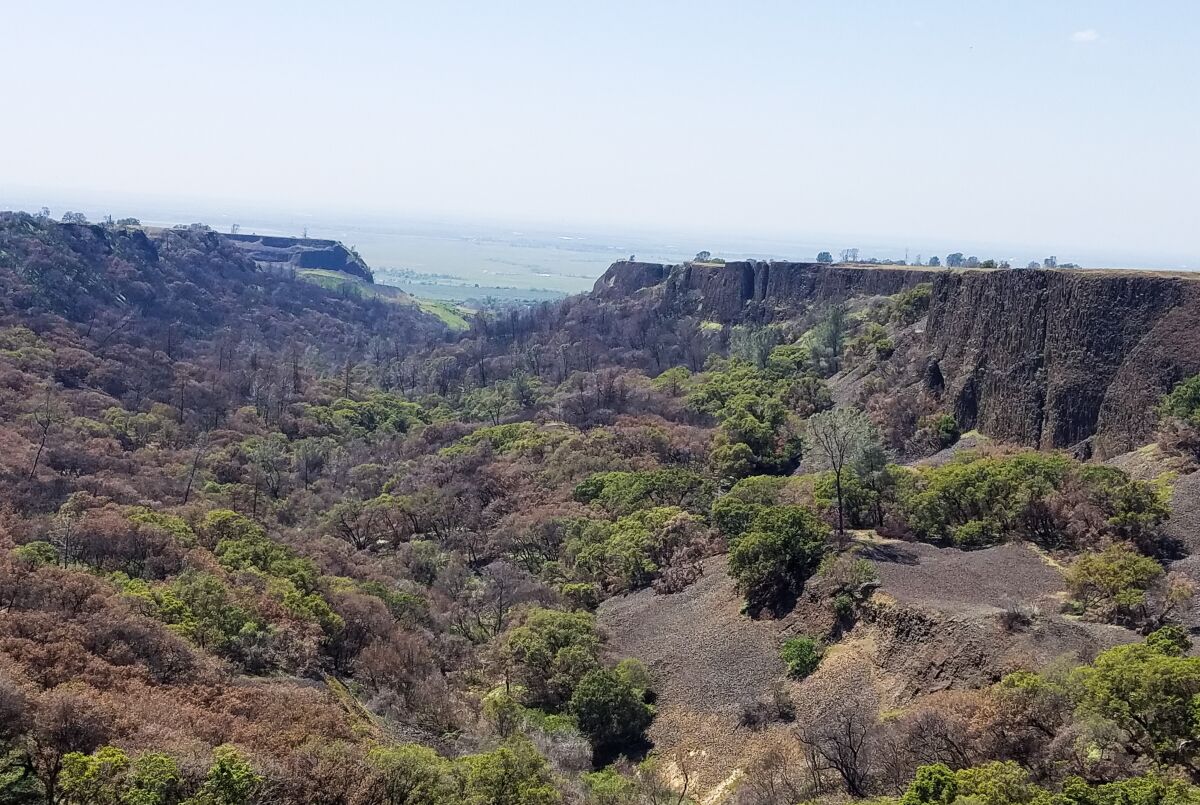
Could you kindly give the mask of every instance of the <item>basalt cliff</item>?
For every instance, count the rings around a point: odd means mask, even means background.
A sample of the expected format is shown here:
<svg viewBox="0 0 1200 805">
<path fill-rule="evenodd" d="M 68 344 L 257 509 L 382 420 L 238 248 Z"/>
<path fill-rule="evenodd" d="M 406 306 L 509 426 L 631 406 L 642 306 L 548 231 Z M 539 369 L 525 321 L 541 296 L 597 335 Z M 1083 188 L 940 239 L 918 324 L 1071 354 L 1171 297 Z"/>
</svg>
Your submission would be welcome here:
<svg viewBox="0 0 1200 805">
<path fill-rule="evenodd" d="M 925 383 L 964 429 L 974 428 L 995 439 L 1044 448 L 1073 448 L 1079 453 L 1104 457 L 1134 449 L 1150 440 L 1156 403 L 1178 380 L 1200 371 L 1200 277 L 1156 272 L 1063 270 L 972 270 L 770 262 L 668 265 L 618 261 L 596 283 L 594 295 L 614 302 L 640 300 L 667 315 L 693 315 L 728 324 L 777 320 L 825 304 L 862 296 L 891 295 L 926 282 L 933 288 L 927 320 L 909 333 L 907 382 Z"/>
</svg>

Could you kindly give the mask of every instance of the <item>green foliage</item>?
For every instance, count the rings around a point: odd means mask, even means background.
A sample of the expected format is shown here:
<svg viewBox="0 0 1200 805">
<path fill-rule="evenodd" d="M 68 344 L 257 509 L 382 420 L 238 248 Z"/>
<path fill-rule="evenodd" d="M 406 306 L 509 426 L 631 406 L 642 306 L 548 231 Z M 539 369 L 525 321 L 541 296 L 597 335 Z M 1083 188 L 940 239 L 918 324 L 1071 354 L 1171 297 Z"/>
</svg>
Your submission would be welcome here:
<svg viewBox="0 0 1200 805">
<path fill-rule="evenodd" d="M 778 325 L 758 326 L 740 324 L 733 327 L 730 333 L 730 356 L 761 369 L 765 368 L 774 348 L 783 340 L 783 333 Z"/>
<path fill-rule="evenodd" d="M 152 510 L 145 507 L 133 507 L 127 511 L 128 518 L 133 522 L 149 526 L 169 534 L 183 547 L 194 547 L 197 542 L 196 534 L 187 521 L 178 516 Z"/>
<path fill-rule="evenodd" d="M 793 415 L 806 416 L 831 404 L 827 390 L 818 378 L 807 373 L 807 348 L 790 349 L 782 346 L 773 349 L 763 368 L 736 358 L 716 364 L 712 369 L 697 377 L 687 398 L 689 406 L 697 411 L 709 414 L 718 420 L 725 444 L 745 444 L 752 454 L 755 465 L 763 470 L 786 471 L 793 467 L 799 456 L 799 442 L 789 431 L 788 421 Z M 722 469 L 721 477 L 739 477 L 747 473 Z M 731 456 L 723 456 L 724 463 L 731 464 Z"/>
<path fill-rule="evenodd" d="M 36 333 L 24 326 L 0 327 L 0 356 L 12 361 L 23 370 L 30 370 L 40 366 L 48 366 L 53 362 L 54 352 Z"/>
<path fill-rule="evenodd" d="M 260 525 L 244 515 L 229 509 L 216 509 L 206 512 L 199 524 L 198 529 L 208 546 L 214 546 L 223 540 L 254 540 L 266 537 L 266 532 Z"/>
<path fill-rule="evenodd" d="M 341 618 L 333 612 L 325 598 L 317 591 L 318 571 L 312 560 L 298 556 L 289 548 L 272 540 L 259 527 L 240 529 L 244 536 L 223 538 L 218 542 L 214 552 L 224 567 L 234 571 L 249 571 L 265 576 L 265 593 L 281 603 L 286 611 L 297 618 L 317 622 L 328 636 L 337 633 L 344 625 Z"/>
<path fill-rule="evenodd" d="M 1132 618 L 1147 604 L 1147 593 L 1153 583 L 1165 574 L 1162 568 L 1155 560 L 1143 556 L 1121 543 L 1115 543 L 1098 553 L 1084 553 L 1073 562 L 1066 575 L 1069 590 L 1073 598 L 1085 609 L 1106 620 L 1118 620 Z"/>
<path fill-rule="evenodd" d="M 52 544 L 39 540 L 20 545 L 12 550 L 12 554 L 16 559 L 35 566 L 56 564 L 59 560 L 59 551 Z"/>
<path fill-rule="evenodd" d="M 249 805 L 255 801 L 254 796 L 263 782 L 263 778 L 255 772 L 247 760 L 235 747 L 228 745 L 221 745 L 214 750 L 214 761 L 196 795 L 188 799 L 184 805 Z"/>
<path fill-rule="evenodd" d="M 852 327 L 846 306 L 838 304 L 829 307 L 823 320 L 802 338 L 801 342 L 810 348 L 816 372 L 820 377 L 830 377 L 841 368 L 841 359 L 847 335 Z"/>
<path fill-rule="evenodd" d="M 1156 630 L 1148 635 L 1145 640 L 1148 647 L 1157 652 L 1167 656 L 1182 656 L 1191 650 L 1192 644 L 1187 632 L 1181 625 L 1167 625 Z"/>
<path fill-rule="evenodd" d="M 919 767 L 911 783 L 900 800 L 900 805 L 952 805 L 958 796 L 958 783 L 955 773 L 944 764 L 939 763 Z"/>
<path fill-rule="evenodd" d="M 914 441 L 925 443 L 935 450 L 943 449 L 952 445 L 960 439 L 961 432 L 956 419 L 953 415 L 946 413 L 941 413 L 922 418 L 918 424 L 918 432 L 913 436 Z"/>
<path fill-rule="evenodd" d="M 1200 375 L 1195 375 L 1178 383 L 1162 401 L 1159 407 L 1160 417 L 1173 417 L 1193 425 L 1200 425 Z"/>
<path fill-rule="evenodd" d="M 955 776 L 960 797 L 978 805 L 1050 805 L 1049 793 L 1032 783 L 1029 772 L 1012 761 L 995 761 L 983 765 L 958 771 Z"/>
<path fill-rule="evenodd" d="M 588 805 L 636 805 L 639 800 L 640 788 L 635 780 L 621 774 L 610 766 L 600 771 L 582 774 L 582 781 Z"/>
<path fill-rule="evenodd" d="M 631 472 L 615 471 L 596 473 L 575 487 L 574 498 L 582 503 L 597 503 L 613 514 L 623 515 L 648 506 L 665 507 L 676 507 L 693 511 L 707 511 L 712 499 L 712 484 L 707 478 L 689 470 L 678 468 L 665 468 L 656 470 Z"/>
<path fill-rule="evenodd" d="M 862 360 L 882 360 L 890 357 L 895 347 L 885 328 L 876 322 L 869 322 L 860 328 L 859 332 L 847 341 L 844 349 L 846 356 Z"/>
<path fill-rule="evenodd" d="M 303 592 L 312 592 L 317 586 L 318 571 L 312 560 L 300 557 L 291 549 L 271 539 L 258 527 L 239 537 L 226 537 L 217 543 L 214 552 L 223 566 L 231 570 L 256 570 L 262 573 L 287 579 Z"/>
<path fill-rule="evenodd" d="M 589 672 L 578 683 L 569 702 L 568 710 L 575 719 L 581 732 L 590 740 L 595 751 L 603 756 L 645 742 L 645 732 L 654 717 L 654 709 L 645 703 L 645 691 L 635 686 L 633 674 L 599 668 Z"/>
<path fill-rule="evenodd" d="M 567 556 L 572 557 L 578 574 L 610 591 L 632 590 L 647 586 L 676 555 L 699 539 L 703 528 L 698 518 L 676 507 L 665 506 L 635 512 L 612 522 L 597 520 L 575 520 L 565 547 Z"/>
<path fill-rule="evenodd" d="M 591 582 L 567 582 L 559 585 L 559 591 L 573 609 L 593 610 L 599 605 L 601 598 L 599 585 Z"/>
<path fill-rule="evenodd" d="M 357 436 L 379 433 L 406 433 L 411 427 L 427 422 L 428 418 L 421 406 L 385 392 L 373 392 L 361 401 L 341 397 L 328 405 L 309 405 L 306 413 L 316 421 L 340 433 Z"/>
<path fill-rule="evenodd" d="M 458 762 L 464 796 L 458 801 L 466 805 L 551 805 L 560 802 L 561 798 L 555 787 L 547 761 L 527 739 L 515 738 L 491 752 L 467 756 Z"/>
<path fill-rule="evenodd" d="M 163 805 L 176 802 L 183 783 L 183 779 L 177 762 L 168 755 L 154 752 L 142 754 L 131 761 L 124 751 L 105 745 L 91 754 L 73 752 L 63 756 L 58 788 L 62 802 L 71 805 Z"/>
<path fill-rule="evenodd" d="M 1072 690 L 1082 712 L 1107 719 L 1126 732 L 1141 752 L 1164 764 L 1193 764 L 1200 754 L 1194 738 L 1200 730 L 1200 658 L 1181 655 L 1179 633 L 1172 631 L 1145 642 L 1116 647 L 1101 653 L 1091 665 L 1079 668 L 1072 674 Z"/>
<path fill-rule="evenodd" d="M 889 314 L 891 320 L 906 325 L 914 323 L 926 314 L 929 308 L 932 292 L 932 283 L 921 283 L 892 297 Z"/>
<path fill-rule="evenodd" d="M 815 671 L 819 664 L 824 650 L 817 641 L 807 636 L 801 636 L 785 640 L 780 649 L 780 658 L 785 663 L 789 676 L 799 679 L 803 679 Z"/>
<path fill-rule="evenodd" d="M 555 712 L 559 711 L 570 699 L 580 679 L 599 666 L 600 639 L 592 614 L 580 611 L 568 612 L 546 609 L 534 609 L 527 612 L 522 622 L 508 632 L 501 645 L 501 654 L 514 680 L 525 688 L 529 704 Z"/>
<path fill-rule="evenodd" d="M 199 646 L 230 657 L 237 657 L 238 643 L 245 642 L 266 631 L 267 627 L 256 620 L 251 613 L 236 602 L 224 582 L 216 576 L 201 571 L 187 570 L 168 584 L 151 585 L 139 579 L 125 580 L 122 586 L 124 593 L 145 606 L 151 614 L 168 625 L 170 629 Z"/>
<path fill-rule="evenodd" d="M 1141 776 L 1095 785 L 1091 785 L 1079 777 L 1068 778 L 1063 784 L 1061 798 L 1063 805 L 1200 805 L 1200 789 L 1180 779 L 1171 779 L 1155 773 L 1149 773 Z"/>
<path fill-rule="evenodd" d="M 710 453 L 710 466 L 714 475 L 723 482 L 735 481 L 748 475 L 755 471 L 756 463 L 756 458 L 753 451 L 747 444 L 740 442 L 731 442 L 719 436 L 720 441 L 716 443 Z"/>
<path fill-rule="evenodd" d="M 845 521 L 848 526 L 854 528 L 862 528 L 872 521 L 876 509 L 880 502 L 880 495 L 878 491 L 867 487 L 857 473 L 851 469 L 847 469 L 843 474 L 841 483 Z M 815 503 L 824 510 L 836 511 L 837 499 L 836 476 L 834 472 L 828 471 L 816 475 L 813 486 L 813 498 Z"/>
<path fill-rule="evenodd" d="M 494 452 L 502 454 L 539 450 L 553 444 L 564 437 L 564 433 L 540 428 L 533 422 L 519 422 L 480 428 L 463 437 L 453 445 L 442 450 L 441 454 L 448 457 L 465 454 L 480 444 L 488 443 Z"/>
<path fill-rule="evenodd" d="M 968 452 L 941 466 L 896 471 L 901 515 L 911 530 L 921 539 L 950 543 L 966 548 L 984 547 L 1012 538 L 1024 538 L 1055 549 L 1072 539 L 1066 522 L 1055 514 L 1049 503 L 1061 495 L 1074 494 L 1092 507 L 1112 535 L 1135 542 L 1148 551 L 1156 548 L 1160 526 L 1167 514 L 1163 492 L 1151 484 L 1132 480 L 1116 468 L 1084 466 L 1065 455 L 1027 451 L 1005 456 L 977 456 Z M 1079 502 L 1071 502 L 1078 511 Z"/>
<path fill-rule="evenodd" d="M 749 529 L 755 517 L 765 509 L 776 504 L 784 487 L 788 484 L 788 479 L 783 477 L 759 475 L 745 478 L 739 481 L 723 496 L 714 503 L 710 511 L 710 520 L 724 536 L 730 539 L 735 538 Z"/>
<path fill-rule="evenodd" d="M 754 614 L 765 608 L 778 609 L 788 605 L 802 590 L 805 582 L 819 563 L 828 546 L 828 528 L 810 510 L 794 506 L 768 507 L 757 514 L 747 531 L 733 540 L 729 557 L 729 571 L 737 583 L 738 589 L 746 597 L 748 610 Z"/>
<path fill-rule="evenodd" d="M 651 381 L 652 387 L 673 397 L 678 397 L 688 389 L 692 375 L 686 367 L 678 366 L 665 370 Z"/>
<path fill-rule="evenodd" d="M 418 744 L 406 744 L 398 746 L 382 746 L 372 749 L 368 756 L 368 761 L 376 781 L 376 788 L 382 801 L 399 805 L 442 805 L 454 801 L 458 788 L 454 776 L 453 764 L 429 748 Z"/>
</svg>

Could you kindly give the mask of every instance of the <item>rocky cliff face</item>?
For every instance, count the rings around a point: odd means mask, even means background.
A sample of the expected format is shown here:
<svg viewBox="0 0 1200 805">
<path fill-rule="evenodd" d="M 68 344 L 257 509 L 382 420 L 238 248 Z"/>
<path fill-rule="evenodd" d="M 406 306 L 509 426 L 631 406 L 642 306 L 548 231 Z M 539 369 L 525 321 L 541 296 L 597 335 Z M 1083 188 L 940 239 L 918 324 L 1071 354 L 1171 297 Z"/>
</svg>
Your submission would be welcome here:
<svg viewBox="0 0 1200 805">
<path fill-rule="evenodd" d="M 298 269 L 320 269 L 342 272 L 373 283 L 373 275 L 364 260 L 338 241 L 333 240 L 247 234 L 222 234 L 223 238 L 232 243 L 258 263 L 277 267 L 288 266 Z"/>
<path fill-rule="evenodd" d="M 604 298 L 619 299 L 644 291 L 661 294 L 660 303 L 665 311 L 698 315 L 706 319 L 728 323 L 751 319 L 770 319 L 799 305 L 822 304 L 862 295 L 891 295 L 926 281 L 939 272 L 918 269 L 853 267 L 813 263 L 743 262 L 723 264 L 686 264 L 678 266 L 622 262 L 615 263 L 597 282 L 593 293 Z"/>
<path fill-rule="evenodd" d="M 1148 441 L 1154 425 L 1153 406 L 1178 380 L 1200 371 L 1200 277 L 1129 271 L 1057 271 L 1023 270 L 969 271 L 783 263 L 738 263 L 723 266 L 695 265 L 614 264 L 597 283 L 595 294 L 611 299 L 646 295 L 666 313 L 683 312 L 722 322 L 767 321 L 809 307 L 863 295 L 891 295 L 925 281 L 932 284 L 931 308 L 916 351 L 920 355 L 912 381 L 929 383 L 964 428 L 976 428 L 993 438 L 1044 448 L 1071 447 L 1103 457 L 1132 449 Z"/>
</svg>

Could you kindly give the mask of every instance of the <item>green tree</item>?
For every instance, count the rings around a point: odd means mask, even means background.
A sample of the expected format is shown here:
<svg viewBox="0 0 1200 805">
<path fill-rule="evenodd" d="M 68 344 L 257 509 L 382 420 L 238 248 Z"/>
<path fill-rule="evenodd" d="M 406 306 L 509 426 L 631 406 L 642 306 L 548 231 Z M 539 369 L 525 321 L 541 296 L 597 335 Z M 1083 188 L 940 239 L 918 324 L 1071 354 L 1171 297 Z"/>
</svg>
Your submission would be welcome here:
<svg viewBox="0 0 1200 805">
<path fill-rule="evenodd" d="M 1088 610 L 1107 620 L 1126 620 L 1142 614 L 1147 602 L 1147 593 L 1153 583 L 1165 574 L 1162 568 L 1155 560 L 1143 556 L 1123 544 L 1117 543 L 1098 553 L 1086 553 L 1078 557 L 1067 571 L 1068 588 L 1073 598 Z"/>
<path fill-rule="evenodd" d="M 561 797 L 555 787 L 547 762 L 527 739 L 515 738 L 493 751 L 465 757 L 459 762 L 463 796 L 458 801 L 468 805 L 552 805 L 561 801 Z"/>
<path fill-rule="evenodd" d="M 858 408 L 843 408 L 815 414 L 807 420 L 805 438 L 806 452 L 814 455 L 818 462 L 832 471 L 837 508 L 837 531 L 839 538 L 844 538 L 845 486 L 846 472 L 856 461 L 877 439 L 874 428 L 865 414 Z"/>
<path fill-rule="evenodd" d="M 646 730 L 653 718 L 653 709 L 644 702 L 644 691 L 635 687 L 627 677 L 609 669 L 595 669 L 582 678 L 572 694 L 568 710 L 576 720 L 580 730 L 591 742 L 595 753 L 600 756 L 606 756 L 628 746 L 644 743 Z"/>
<path fill-rule="evenodd" d="M 457 788 L 452 775 L 452 764 L 430 748 L 416 744 L 407 744 L 399 746 L 383 746 L 373 749 L 368 756 L 368 763 L 371 769 L 370 784 L 374 800 L 389 805 L 444 805 L 454 800 Z"/>
<path fill-rule="evenodd" d="M 185 805 L 251 805 L 254 801 L 254 796 L 263 782 L 263 778 L 255 772 L 247 760 L 235 747 L 228 745 L 221 745 L 214 750 L 214 761 L 198 791 L 194 796 L 188 799 Z"/>
<path fill-rule="evenodd" d="M 1200 729 L 1200 697 L 1200 658 L 1183 656 L 1177 633 L 1167 633 L 1145 642 L 1116 647 L 1101 653 L 1091 665 L 1077 669 L 1071 678 L 1081 712 L 1107 718 L 1128 734 L 1134 749 L 1162 763 L 1194 766 L 1199 754 L 1195 739 Z"/>
<path fill-rule="evenodd" d="M 1193 425 L 1200 425 L 1200 375 L 1195 375 L 1179 382 L 1163 400 L 1159 407 L 1160 416 L 1173 417 Z"/>
<path fill-rule="evenodd" d="M 910 785 L 900 800 L 900 805 L 953 805 L 958 794 L 958 784 L 954 772 L 944 764 L 939 763 L 919 767 Z"/>
<path fill-rule="evenodd" d="M 777 611 L 790 604 L 802 590 L 805 582 L 818 565 L 828 547 L 828 528 L 811 511 L 795 505 L 766 508 L 756 516 L 749 530 L 734 540 L 729 556 L 729 571 L 736 581 L 739 590 L 746 597 L 748 610 L 754 615 L 768 607 Z"/>
<path fill-rule="evenodd" d="M 567 612 L 547 609 L 533 609 L 526 614 L 521 624 L 511 629 L 502 643 L 501 655 L 514 681 L 524 686 L 529 704 L 558 712 L 569 700 L 578 682 L 588 673 L 599 666 L 600 640 L 592 614 L 580 611 Z"/>
<path fill-rule="evenodd" d="M 960 799 L 979 805 L 1050 805 L 1049 794 L 1032 783 L 1029 772 L 1012 761 L 996 762 L 961 770 L 955 774 Z"/>
</svg>

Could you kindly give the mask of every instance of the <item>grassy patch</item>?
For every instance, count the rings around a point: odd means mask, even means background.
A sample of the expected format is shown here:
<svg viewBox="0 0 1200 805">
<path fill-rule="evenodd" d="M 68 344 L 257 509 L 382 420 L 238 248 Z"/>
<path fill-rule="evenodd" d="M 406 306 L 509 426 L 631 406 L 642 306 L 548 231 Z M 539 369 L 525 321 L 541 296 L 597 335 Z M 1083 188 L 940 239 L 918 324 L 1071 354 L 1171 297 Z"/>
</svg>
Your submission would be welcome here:
<svg viewBox="0 0 1200 805">
<path fill-rule="evenodd" d="M 338 293 L 349 293 L 365 298 L 377 298 L 402 304 L 415 305 L 424 312 L 436 317 L 452 330 L 459 331 L 467 329 L 469 325 L 464 315 L 464 309 L 450 302 L 415 297 L 401 289 L 389 285 L 368 283 L 358 278 L 335 271 L 320 269 L 303 269 L 296 273 L 302 279 Z"/>
<path fill-rule="evenodd" d="M 359 278 L 335 271 L 322 269 L 301 269 L 296 273 L 301 279 L 339 293 L 351 293 L 366 298 L 376 298 L 410 304 L 415 301 L 410 295 L 400 289 L 390 286 L 369 283 Z"/>
<path fill-rule="evenodd" d="M 416 299 L 421 310 L 437 317 L 449 328 L 457 331 L 466 330 L 469 325 L 460 307 L 444 301 L 425 299 Z"/>
</svg>

